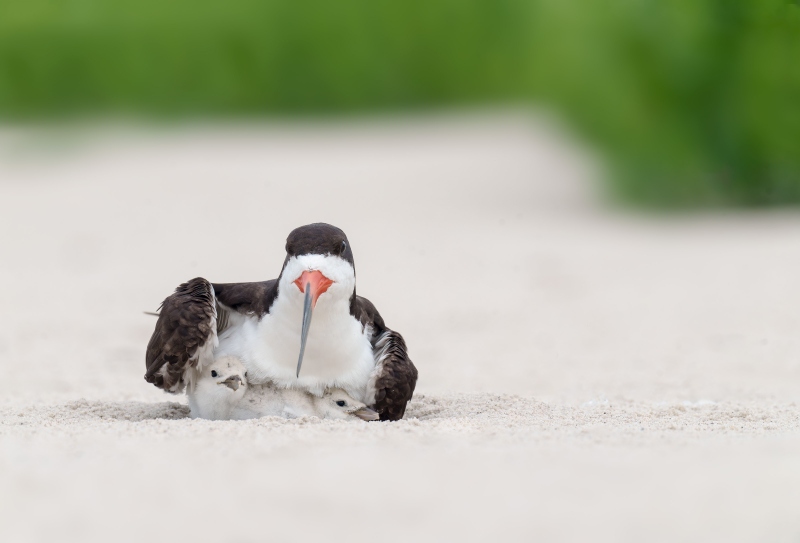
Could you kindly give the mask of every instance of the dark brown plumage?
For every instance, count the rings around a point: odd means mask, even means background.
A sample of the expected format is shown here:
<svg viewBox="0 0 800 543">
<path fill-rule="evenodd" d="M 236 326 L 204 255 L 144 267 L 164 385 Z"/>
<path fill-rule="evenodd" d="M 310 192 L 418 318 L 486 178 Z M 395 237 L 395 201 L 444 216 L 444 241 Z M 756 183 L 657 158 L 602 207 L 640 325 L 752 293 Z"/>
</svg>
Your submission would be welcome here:
<svg viewBox="0 0 800 543">
<path fill-rule="evenodd" d="M 383 370 L 375 382 L 376 393 L 374 406 L 369 406 L 380 413 L 380 420 L 398 420 L 403 417 L 407 402 L 412 398 L 418 375 L 417 369 L 409 358 L 405 342 L 400 334 L 387 328 L 380 314 L 373 304 L 366 298 L 354 295 L 350 310 L 351 314 L 365 326 L 369 325 L 373 331 L 371 342 L 377 363 L 382 363 Z"/>
<path fill-rule="evenodd" d="M 213 292 L 208 281 L 199 277 L 180 285 L 173 294 L 166 298 L 161 305 L 155 329 L 147 347 L 145 380 L 169 392 L 181 392 L 186 384 L 183 380 L 184 372 L 199 348 L 212 341 L 215 334 L 215 305 Z"/>
<path fill-rule="evenodd" d="M 244 314 L 260 317 L 268 313 L 269 309 L 277 295 L 277 279 L 260 282 L 240 283 L 230 283 L 226 284 L 218 283 L 213 284 L 214 291 L 218 302 L 231 310 Z M 220 332 L 225 328 L 220 326 Z"/>
<path fill-rule="evenodd" d="M 380 414 L 380 420 L 398 420 L 402 418 L 408 401 L 412 398 L 418 375 L 416 368 L 407 355 L 405 342 L 399 333 L 388 330 L 380 338 L 375 352 L 380 354 L 383 359 L 383 369 L 376 381 L 375 386 L 376 391 L 375 404 L 371 407 Z"/>
</svg>

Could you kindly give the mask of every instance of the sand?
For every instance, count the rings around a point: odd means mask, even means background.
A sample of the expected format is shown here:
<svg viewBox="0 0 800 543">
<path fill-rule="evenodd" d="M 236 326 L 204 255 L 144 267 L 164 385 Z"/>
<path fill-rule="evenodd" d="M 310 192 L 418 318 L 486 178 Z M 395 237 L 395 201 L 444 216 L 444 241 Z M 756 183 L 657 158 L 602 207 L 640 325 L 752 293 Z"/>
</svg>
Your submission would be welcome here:
<svg viewBox="0 0 800 543">
<path fill-rule="evenodd" d="M 565 137 L 542 121 L 514 113 L 419 119 L 274 125 L 205 125 L 162 130 L 102 126 L 70 131 L 7 127 L 0 130 L 0 501 L 0 542 L 55 541 L 495 541 L 800 541 L 800 215 L 794 212 L 644 216 L 607 207 L 596 197 L 597 165 Z M 285 236 L 295 225 L 328 221 L 347 231 L 355 253 L 359 292 L 378 305 L 388 325 L 404 334 L 420 374 L 418 392 L 403 421 L 385 424 L 311 419 L 214 422 L 188 419 L 185 397 L 164 394 L 144 381 L 144 349 L 155 321 L 148 315 L 177 284 L 199 274 L 219 282 L 270 279 L 280 271 Z"/>
</svg>

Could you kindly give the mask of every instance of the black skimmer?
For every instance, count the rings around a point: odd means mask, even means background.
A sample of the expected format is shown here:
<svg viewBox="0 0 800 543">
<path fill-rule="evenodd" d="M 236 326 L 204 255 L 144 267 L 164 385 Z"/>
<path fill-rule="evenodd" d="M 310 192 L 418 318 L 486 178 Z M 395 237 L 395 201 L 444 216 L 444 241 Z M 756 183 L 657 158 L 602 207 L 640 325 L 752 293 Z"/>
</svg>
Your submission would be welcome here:
<svg viewBox="0 0 800 543">
<path fill-rule="evenodd" d="M 399 420 L 416 387 L 417 371 L 407 354 L 405 342 L 400 334 L 386 327 L 382 318 L 370 301 L 356 294 L 355 273 L 352 249 L 343 230 L 327 224 L 317 223 L 296 228 L 287 238 L 285 259 L 279 279 L 250 283 L 213 284 L 202 278 L 196 278 L 179 286 L 162 304 L 155 330 L 147 347 L 145 380 L 169 392 L 180 392 L 219 356 L 237 357 L 247 370 L 247 381 L 255 385 L 271 383 L 278 387 L 301 389 L 321 397 L 327 389 L 338 388 L 378 412 L 381 420 Z"/>
</svg>

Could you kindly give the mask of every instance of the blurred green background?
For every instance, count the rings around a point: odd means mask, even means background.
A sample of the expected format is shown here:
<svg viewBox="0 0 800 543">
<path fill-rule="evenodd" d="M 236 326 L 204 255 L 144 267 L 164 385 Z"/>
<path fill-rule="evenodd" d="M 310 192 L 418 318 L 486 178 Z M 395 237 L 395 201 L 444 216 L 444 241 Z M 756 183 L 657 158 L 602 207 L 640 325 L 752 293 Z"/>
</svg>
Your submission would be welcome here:
<svg viewBox="0 0 800 543">
<path fill-rule="evenodd" d="M 11 122 L 111 114 L 175 118 L 233 116 L 287 116 L 409 111 L 509 104 L 553 108 L 609 160 L 609 193 L 624 201 L 652 207 L 761 206 L 800 203 L 800 7 L 795 0 L 609 0 L 605 2 L 529 0 L 358 1 L 342 0 L 268 1 L 104 0 L 0 0 L 0 120 Z"/>
</svg>

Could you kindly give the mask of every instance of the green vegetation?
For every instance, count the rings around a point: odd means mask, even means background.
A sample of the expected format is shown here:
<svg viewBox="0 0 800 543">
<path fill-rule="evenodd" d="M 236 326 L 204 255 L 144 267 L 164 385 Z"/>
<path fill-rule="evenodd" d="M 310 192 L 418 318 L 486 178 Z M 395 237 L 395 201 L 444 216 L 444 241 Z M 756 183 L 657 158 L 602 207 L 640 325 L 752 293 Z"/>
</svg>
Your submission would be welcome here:
<svg viewBox="0 0 800 543">
<path fill-rule="evenodd" d="M 800 5 L 786 0 L 619 0 L 574 3 L 555 0 L 383 0 L 227 1 L 175 0 L 0 0 L 0 120 L 25 120 L 111 112 L 165 116 L 286 115 L 398 110 L 504 103 L 551 104 L 606 153 L 613 168 L 611 188 L 616 197 L 642 204 L 665 207 L 800 204 Z"/>
</svg>

